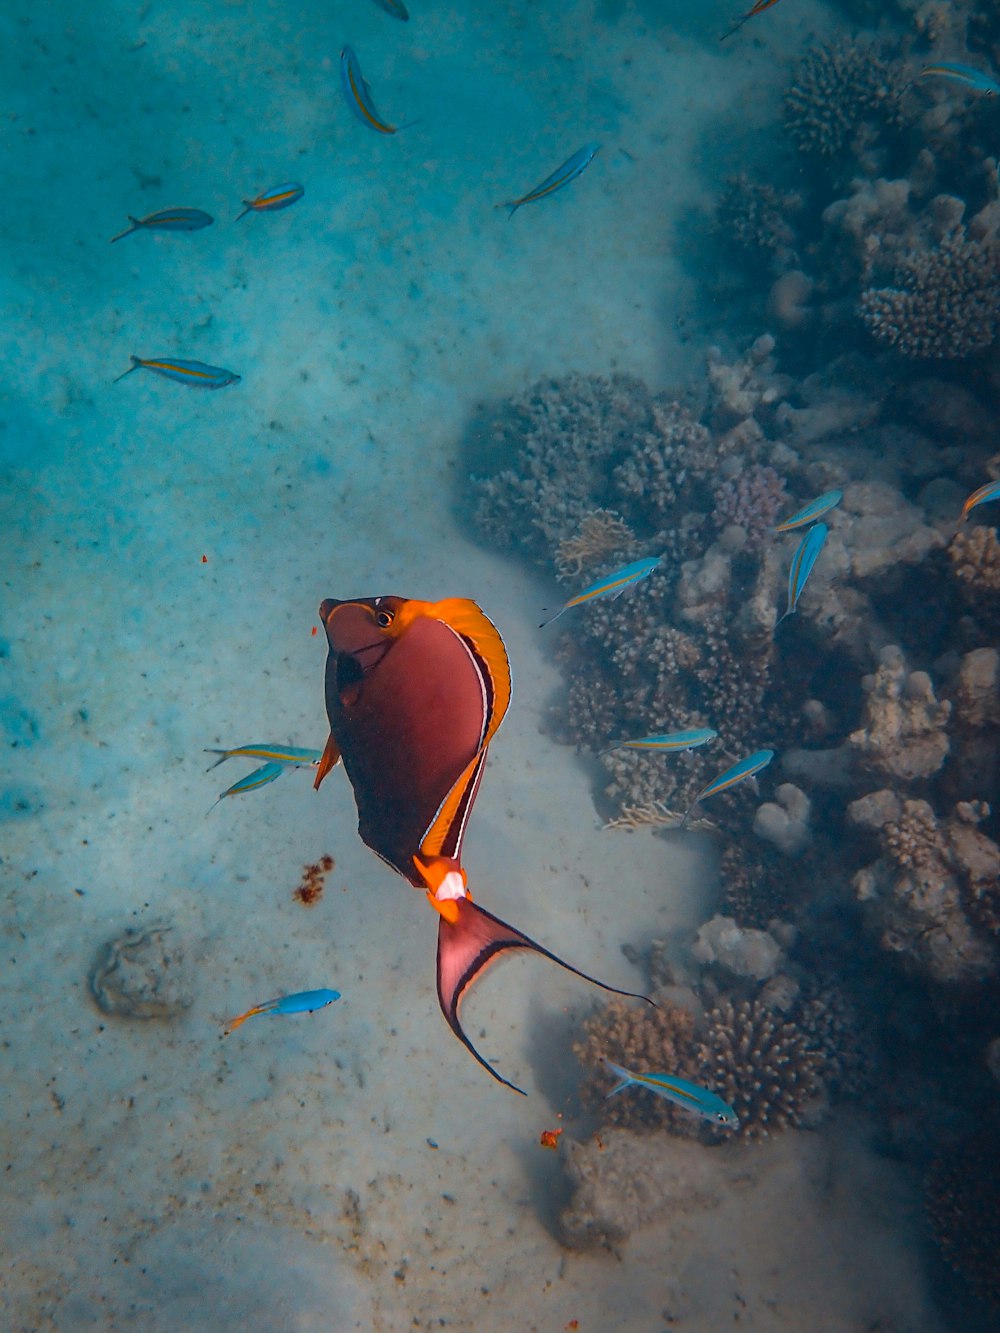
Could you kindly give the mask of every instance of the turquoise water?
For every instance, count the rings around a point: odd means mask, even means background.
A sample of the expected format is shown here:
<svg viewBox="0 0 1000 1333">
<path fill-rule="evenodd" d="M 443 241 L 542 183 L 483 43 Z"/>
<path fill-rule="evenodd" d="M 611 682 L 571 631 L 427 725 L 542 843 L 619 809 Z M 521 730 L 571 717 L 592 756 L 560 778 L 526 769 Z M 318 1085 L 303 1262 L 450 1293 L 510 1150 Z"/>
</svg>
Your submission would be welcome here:
<svg viewBox="0 0 1000 1333">
<path fill-rule="evenodd" d="M 720 1329 L 986 1329 L 995 1214 L 969 1254 L 970 1176 L 925 1185 L 929 1161 L 966 1163 L 996 1115 L 995 814 L 955 806 L 997 801 L 995 510 L 982 506 L 953 546 L 962 498 L 994 474 L 996 272 L 989 155 L 997 108 L 944 83 L 904 90 L 901 123 L 875 99 L 830 162 L 799 153 L 782 100 L 810 43 L 858 33 L 859 8 L 783 0 L 722 45 L 731 10 L 653 3 L 473 8 L 414 2 L 405 25 L 370 1 L 302 5 L 17 6 L 0 15 L 4 153 L 0 683 L 4 1042 L 1 1324 L 8 1329 Z M 573 1047 L 605 996 L 538 958 L 509 959 L 470 996 L 462 1014 L 475 1045 L 527 1098 L 497 1086 L 449 1034 L 434 997 L 435 914 L 360 843 L 349 783 L 340 769 L 314 794 L 308 770 L 208 808 L 251 764 L 207 770 L 205 750 L 261 740 L 321 749 L 326 740 L 322 598 L 475 598 L 502 632 L 513 669 L 513 704 L 492 750 L 463 854 L 475 899 L 589 974 L 709 1015 L 720 1002 L 757 1003 L 766 979 L 725 970 L 702 928 L 720 914 L 769 936 L 802 1000 L 836 978 L 858 1019 L 848 1037 L 823 1037 L 828 1066 L 864 1033 L 868 1080 L 817 1096 L 798 1126 L 755 1143 L 649 1129 L 641 1102 L 609 1125 Z M 905 247 L 939 245 L 955 212 L 960 197 L 978 256 L 958 355 L 909 358 L 856 314 L 862 291 L 906 286 Z M 797 533 L 774 543 L 736 494 L 740 479 L 767 465 L 790 511 L 836 484 L 846 495 L 800 608 L 771 643 Z M 999 39 L 984 3 L 943 6 L 938 26 L 901 5 L 883 17 L 888 60 L 912 77 L 929 58 L 990 62 Z M 772 770 L 701 812 L 722 831 L 604 830 L 627 807 L 678 811 L 716 772 L 765 744 L 779 752 Z M 620 601 L 574 610 L 542 635 L 542 611 L 626 559 L 664 554 L 658 574 Z M 596 753 L 621 739 L 688 726 L 718 726 L 725 749 L 669 758 Z M 688 450 L 663 493 L 615 472 L 658 444 L 676 399 Z M 128 366 L 130 356 L 183 358 L 233 370 L 241 382 L 207 393 Z M 316 1014 L 257 1018 L 223 1039 L 225 1021 L 271 996 L 333 986 L 343 998 Z M 344 104 L 338 63 L 352 45 L 393 137 L 370 132 Z M 560 546 L 600 507 L 622 515 L 632 535 L 575 565 Z M 496 205 L 522 196 L 590 140 L 603 148 L 577 180 L 508 218 Z M 171 206 L 206 209 L 214 224 L 192 234 L 142 231 L 108 245 L 128 221 Z M 244 200 L 288 180 L 306 187 L 293 208 L 236 219 Z M 745 183 L 719 203 L 738 172 L 773 191 L 758 245 Z M 544 444 L 541 501 L 510 501 L 530 465 L 532 430 Z M 891 858 L 908 837 L 932 869 L 930 889 Z M 333 858 L 313 907 L 295 897 L 305 867 Z M 627 375 L 627 431 L 608 406 L 611 375 Z M 925 1220 L 928 1196 L 957 1199 L 954 1225 Z M 863 801 L 882 790 L 901 804 L 879 824 Z M 770 673 L 758 696 L 735 665 L 753 661 Z M 862 275 L 859 250 L 875 236 L 891 240 Z M 549 394 L 563 414 L 554 426 L 531 405 Z"/>
</svg>

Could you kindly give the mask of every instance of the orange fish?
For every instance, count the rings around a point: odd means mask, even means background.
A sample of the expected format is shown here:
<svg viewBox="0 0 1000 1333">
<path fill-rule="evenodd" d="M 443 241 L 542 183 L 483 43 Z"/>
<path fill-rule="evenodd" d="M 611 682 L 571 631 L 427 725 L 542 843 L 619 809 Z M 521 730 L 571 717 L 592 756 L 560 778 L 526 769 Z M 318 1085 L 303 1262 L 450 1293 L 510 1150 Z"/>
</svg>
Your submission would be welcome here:
<svg viewBox="0 0 1000 1333">
<path fill-rule="evenodd" d="M 326 704 L 331 734 L 315 778 L 316 787 L 341 758 L 355 794 L 361 839 L 415 888 L 422 889 L 438 914 L 437 989 L 443 1015 L 456 1036 L 495 1079 L 518 1092 L 523 1091 L 499 1075 L 474 1048 L 459 1020 L 460 1001 L 483 971 L 507 949 L 533 950 L 608 991 L 645 1000 L 588 976 L 472 901 L 461 859 L 463 837 L 481 779 L 489 745 L 501 723 L 510 701 L 511 681 L 506 649 L 498 630 L 474 602 L 456 597 L 433 603 L 392 596 L 343 600 L 325 599 L 318 612 L 327 634 Z"/>
<path fill-rule="evenodd" d="M 719 41 L 724 41 L 739 31 L 747 21 L 763 12 L 777 2 L 777 0 L 757 0 L 751 9 L 734 22 L 733 26 L 721 37 Z"/>
</svg>

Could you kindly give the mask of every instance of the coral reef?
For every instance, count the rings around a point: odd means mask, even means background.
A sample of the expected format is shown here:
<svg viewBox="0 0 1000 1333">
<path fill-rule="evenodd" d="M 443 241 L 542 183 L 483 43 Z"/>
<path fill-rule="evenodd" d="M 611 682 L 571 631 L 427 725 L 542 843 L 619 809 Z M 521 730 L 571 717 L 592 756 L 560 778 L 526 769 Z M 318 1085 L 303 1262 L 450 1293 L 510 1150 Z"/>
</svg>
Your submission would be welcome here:
<svg viewBox="0 0 1000 1333">
<path fill-rule="evenodd" d="M 691 950 L 692 957 L 701 964 L 715 967 L 735 978 L 750 978 L 759 982 L 767 980 L 777 972 L 784 960 L 782 948 L 769 932 L 762 930 L 739 926 L 733 918 L 716 915 L 700 927 Z"/>
<path fill-rule="evenodd" d="M 1000 591 L 1000 543 L 996 529 L 979 525 L 969 528 L 962 528 L 955 535 L 948 548 L 948 555 L 954 574 L 967 596 L 987 591 L 993 593 Z"/>
<path fill-rule="evenodd" d="M 962 227 L 958 227 L 932 248 L 917 248 L 894 255 L 889 286 L 876 286 L 872 268 L 860 301 L 860 316 L 876 339 L 910 358 L 959 359 L 979 352 L 992 345 L 1000 328 L 1000 246 L 994 241 L 970 241 Z"/>
<path fill-rule="evenodd" d="M 949 1145 L 938 1154 L 929 1171 L 925 1187 L 925 1202 L 932 1233 L 945 1261 L 964 1279 L 982 1300 L 1000 1310 L 1000 1155 L 996 1151 L 999 1125 L 995 1122 L 980 1127 L 957 1146 Z"/>
<path fill-rule="evenodd" d="M 618 513 L 605 509 L 597 509 L 583 516 L 578 530 L 573 536 L 563 539 L 556 547 L 554 561 L 560 578 L 575 578 L 600 561 L 609 560 L 617 554 L 622 556 L 636 548 L 636 536 Z"/>
<path fill-rule="evenodd" d="M 811 811 L 811 803 L 806 793 L 792 783 L 783 783 L 774 790 L 775 801 L 760 804 L 754 819 L 753 830 L 758 837 L 771 843 L 787 856 L 795 857 L 801 854 L 812 840 L 809 822 Z"/>
<path fill-rule="evenodd" d="M 765 929 L 771 920 L 788 916 L 791 910 L 792 897 L 787 880 L 786 862 L 780 865 L 773 852 L 757 847 L 744 839 L 727 844 L 720 859 L 720 877 L 722 888 L 721 908 L 724 914 L 733 917 L 741 926 Z"/>
<path fill-rule="evenodd" d="M 853 138 L 898 126 L 901 121 L 900 97 L 905 81 L 901 65 L 887 57 L 879 46 L 846 38 L 812 48 L 800 60 L 783 101 L 783 120 L 785 128 L 797 148 L 803 153 L 829 157 L 840 153 Z"/>
<path fill-rule="evenodd" d="M 772 467 L 755 463 L 744 469 L 733 479 L 724 482 L 716 490 L 714 496 L 714 518 L 720 530 L 731 524 L 742 529 L 750 545 L 761 546 L 770 533 L 781 512 L 787 505 L 788 497 L 783 480 Z"/>
<path fill-rule="evenodd" d="M 767 184 L 754 181 L 745 172 L 727 179 L 716 209 L 715 221 L 718 232 L 727 243 L 754 257 L 771 256 L 779 272 L 797 263 L 797 238 L 789 219 L 802 209 L 802 197 L 793 193 L 783 193 Z"/>
<path fill-rule="evenodd" d="M 858 799 L 848 807 L 848 820 L 856 826 L 879 832 L 883 856 L 854 875 L 853 885 L 870 927 L 875 930 L 882 948 L 897 955 L 910 970 L 926 976 L 937 983 L 968 984 L 982 981 L 995 971 L 1000 951 L 978 927 L 976 918 L 989 927 L 998 905 L 997 881 L 1000 876 L 1000 848 L 975 827 L 989 809 L 960 802 L 947 820 L 941 821 L 926 800 L 902 800 L 888 789 Z"/>
<path fill-rule="evenodd" d="M 739 1135 L 750 1140 L 761 1140 L 787 1127 L 800 1124 L 810 1105 L 823 1095 L 823 1056 L 809 1047 L 805 1033 L 793 1022 L 783 1022 L 759 999 L 735 1004 L 725 999 L 708 1014 L 704 1039 L 697 1045 L 696 1056 L 700 1066 L 699 1081 L 712 1088 L 733 1107 L 740 1119 Z"/>
<path fill-rule="evenodd" d="M 870 772 L 906 781 L 927 777 L 938 772 L 948 756 L 950 743 L 946 728 L 952 704 L 936 699 L 930 677 L 923 671 L 908 672 L 902 650 L 897 646 L 888 646 L 881 651 L 877 672 L 862 682 L 865 693 L 865 727 L 850 735 L 850 743 L 863 766 Z"/>
<path fill-rule="evenodd" d="M 590 1074 L 583 1083 L 581 1093 L 586 1104 L 600 1108 L 604 1123 L 636 1127 L 669 1125 L 681 1133 L 698 1124 L 688 1113 L 666 1100 L 641 1089 L 627 1089 L 606 1101 L 607 1094 L 616 1081 L 601 1063 L 604 1056 L 636 1072 L 664 1072 L 692 1078 L 692 1041 L 695 1021 L 689 1011 L 662 998 L 658 999 L 656 1008 L 639 1007 L 623 999 L 612 998 L 583 1023 L 584 1039 L 573 1046 L 574 1053 Z"/>
<path fill-rule="evenodd" d="M 103 1013 L 123 1018 L 164 1020 L 175 1018 L 192 1004 L 189 970 L 183 949 L 176 941 L 170 942 L 173 927 L 160 923 L 143 928 L 127 929 L 124 934 L 103 944 L 99 949 L 89 976 L 89 988 L 96 1004 Z"/>
</svg>

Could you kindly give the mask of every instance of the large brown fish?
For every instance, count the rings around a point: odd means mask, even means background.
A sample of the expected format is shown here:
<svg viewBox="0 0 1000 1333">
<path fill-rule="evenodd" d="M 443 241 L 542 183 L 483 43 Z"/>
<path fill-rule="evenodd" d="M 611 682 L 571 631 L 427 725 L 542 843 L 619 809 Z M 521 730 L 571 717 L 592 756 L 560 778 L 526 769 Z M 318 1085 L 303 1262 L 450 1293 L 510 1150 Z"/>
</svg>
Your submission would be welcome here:
<svg viewBox="0 0 1000 1333">
<path fill-rule="evenodd" d="M 458 1009 L 463 996 L 485 968 L 507 949 L 531 949 L 608 991 L 633 996 L 585 974 L 472 902 L 461 860 L 462 841 L 490 745 L 510 702 L 511 684 L 507 654 L 499 632 L 473 601 L 455 598 L 432 603 L 389 596 L 340 601 L 327 598 L 319 608 L 329 645 L 326 673 L 326 703 L 331 733 L 316 779 L 316 787 L 341 757 L 354 791 L 362 840 L 412 885 L 424 891 L 439 915 L 437 986 L 442 1012 L 456 1036 L 498 1081 L 521 1093 L 478 1054 L 461 1026 Z"/>
</svg>

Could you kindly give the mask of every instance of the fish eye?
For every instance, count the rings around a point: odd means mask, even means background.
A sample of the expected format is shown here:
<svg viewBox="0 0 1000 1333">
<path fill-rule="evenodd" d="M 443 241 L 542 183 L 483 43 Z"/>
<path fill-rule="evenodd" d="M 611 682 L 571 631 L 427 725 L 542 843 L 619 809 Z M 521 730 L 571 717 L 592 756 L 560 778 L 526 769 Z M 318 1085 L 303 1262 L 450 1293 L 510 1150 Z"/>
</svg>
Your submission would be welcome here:
<svg viewBox="0 0 1000 1333">
<path fill-rule="evenodd" d="M 393 613 L 385 609 L 381 609 L 376 613 L 375 618 L 376 623 L 379 627 L 384 629 L 389 627 L 392 623 L 394 618 Z"/>
</svg>

